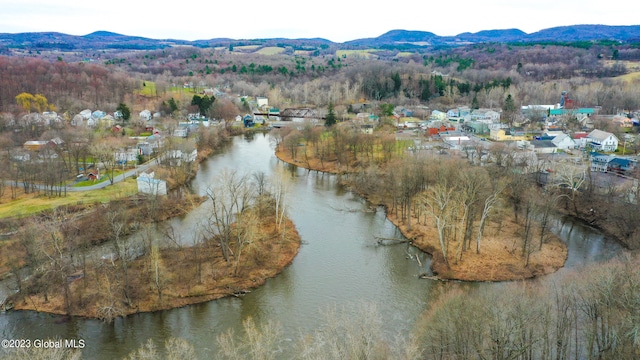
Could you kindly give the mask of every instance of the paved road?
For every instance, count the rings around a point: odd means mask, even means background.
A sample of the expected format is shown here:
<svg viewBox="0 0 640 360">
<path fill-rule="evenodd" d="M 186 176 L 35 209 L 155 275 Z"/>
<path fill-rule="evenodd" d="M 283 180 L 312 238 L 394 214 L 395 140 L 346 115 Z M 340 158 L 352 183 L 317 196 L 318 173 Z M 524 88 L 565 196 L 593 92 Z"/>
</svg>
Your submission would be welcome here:
<svg viewBox="0 0 640 360">
<path fill-rule="evenodd" d="M 125 173 L 117 176 L 113 179 L 113 184 L 124 181 L 125 179 L 135 175 L 137 175 L 148 170 L 151 166 L 156 164 L 156 158 L 146 163 L 138 166 L 134 169 L 126 171 Z M 111 181 L 107 180 L 96 184 L 87 186 L 79 186 L 77 187 L 72 184 L 68 184 L 66 187 L 66 192 L 75 192 L 96 190 L 112 185 Z M 13 181 L 8 181 L 8 180 L 4 182 L 8 186 L 13 185 Z M 44 186 L 36 184 L 34 186 L 42 190 L 44 189 Z M 19 184 L 23 184 L 20 181 Z"/>
<path fill-rule="evenodd" d="M 124 181 L 127 178 L 141 173 L 147 171 L 150 167 L 156 163 L 156 158 L 146 163 L 138 166 L 134 169 L 126 171 L 125 173 L 114 177 L 113 184 Z M 96 184 L 87 186 L 83 186 L 75 187 L 71 185 L 67 185 L 67 191 L 73 192 L 74 191 L 89 191 L 103 188 L 107 186 L 111 185 L 111 181 L 107 180 Z"/>
</svg>

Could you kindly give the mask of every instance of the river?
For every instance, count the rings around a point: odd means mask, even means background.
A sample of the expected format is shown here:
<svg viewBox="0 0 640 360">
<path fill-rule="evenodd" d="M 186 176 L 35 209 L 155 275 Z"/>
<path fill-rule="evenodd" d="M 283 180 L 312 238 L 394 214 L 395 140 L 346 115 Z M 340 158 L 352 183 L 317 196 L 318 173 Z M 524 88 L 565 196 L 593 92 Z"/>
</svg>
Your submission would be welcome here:
<svg viewBox="0 0 640 360">
<path fill-rule="evenodd" d="M 357 313 L 357 304 L 372 304 L 376 307 L 389 334 L 407 334 L 413 327 L 418 316 L 427 308 L 431 292 L 442 283 L 418 278 L 419 274 L 429 271 L 430 258 L 408 245 L 376 246 L 376 237 L 401 238 L 399 231 L 385 217 L 383 209 L 373 208 L 358 196 L 340 186 L 335 175 L 320 173 L 290 166 L 279 161 L 273 154 L 273 147 L 268 134 L 256 134 L 235 137 L 227 149 L 202 163 L 192 184 L 193 190 L 205 195 L 207 186 L 225 169 L 236 170 L 241 174 L 260 172 L 270 175 L 279 169 L 289 171 L 294 177 L 289 195 L 288 212 L 304 241 L 294 262 L 279 275 L 241 298 L 232 297 L 157 313 L 136 314 L 107 324 L 97 320 L 74 318 L 65 322 L 57 316 L 27 311 L 0 312 L 0 339 L 83 339 L 86 344 L 82 352 L 86 359 L 109 359 L 122 358 L 151 338 L 160 347 L 170 337 L 184 338 L 194 346 L 200 358 L 211 358 L 216 354 L 215 337 L 231 329 L 241 333 L 243 319 L 251 317 L 259 324 L 272 320 L 282 325 L 285 341 L 285 353 L 302 333 L 310 333 L 324 322 L 323 311 L 336 307 Z M 562 224 L 558 220 L 555 230 L 569 245 L 568 268 L 609 258 L 623 250 L 619 245 L 605 238 L 594 229 L 570 222 Z M 170 220 L 185 244 L 190 243 L 197 223 L 208 208 L 207 202 L 184 217 Z M 484 283 L 472 286 L 494 286 Z M 420 262 L 413 259 L 419 255 Z"/>
</svg>

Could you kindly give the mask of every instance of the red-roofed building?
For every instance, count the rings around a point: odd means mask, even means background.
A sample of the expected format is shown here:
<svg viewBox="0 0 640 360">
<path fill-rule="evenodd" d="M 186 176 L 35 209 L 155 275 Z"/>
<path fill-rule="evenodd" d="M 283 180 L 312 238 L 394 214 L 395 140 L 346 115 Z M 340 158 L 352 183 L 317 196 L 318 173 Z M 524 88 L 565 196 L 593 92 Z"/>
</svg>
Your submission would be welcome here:
<svg viewBox="0 0 640 360">
<path fill-rule="evenodd" d="M 431 127 L 427 128 L 427 135 L 430 136 L 434 136 L 439 134 L 442 132 L 451 131 L 455 131 L 455 128 L 453 127 L 446 127 L 443 125 L 439 126 L 441 127 Z"/>
<path fill-rule="evenodd" d="M 577 132 L 572 135 L 572 137 L 575 142 L 577 147 L 580 148 L 584 148 L 586 145 L 586 139 L 588 134 L 585 132 Z"/>
</svg>

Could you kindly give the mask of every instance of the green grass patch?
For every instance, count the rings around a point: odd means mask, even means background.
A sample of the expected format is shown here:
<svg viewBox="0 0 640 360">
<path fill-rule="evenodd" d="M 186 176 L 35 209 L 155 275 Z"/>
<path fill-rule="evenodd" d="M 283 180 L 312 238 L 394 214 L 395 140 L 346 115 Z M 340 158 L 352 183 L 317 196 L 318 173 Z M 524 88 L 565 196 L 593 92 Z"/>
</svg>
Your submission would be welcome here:
<svg viewBox="0 0 640 360">
<path fill-rule="evenodd" d="M 255 52 L 258 54 L 265 55 L 276 55 L 284 52 L 285 50 L 285 48 L 279 47 L 265 47 Z"/>
<path fill-rule="evenodd" d="M 156 96 L 157 94 L 156 86 L 155 82 L 149 81 L 145 81 L 141 84 L 141 88 L 136 92 L 140 95 L 149 97 Z"/>
<path fill-rule="evenodd" d="M 412 52 L 399 52 L 400 53 L 396 54 L 396 57 L 409 57 L 415 54 Z"/>
<path fill-rule="evenodd" d="M 410 147 L 414 146 L 414 141 L 412 140 L 397 140 L 396 143 L 396 149 L 399 151 L 401 151 L 405 150 Z"/>
<path fill-rule="evenodd" d="M 14 217 L 26 217 L 47 210 L 62 206 L 69 205 L 100 203 L 105 203 L 115 199 L 123 198 L 137 193 L 137 182 L 133 179 L 128 179 L 124 182 L 121 182 L 101 189 L 89 191 L 77 192 L 67 192 L 67 196 L 61 197 L 47 197 L 43 195 L 27 196 L 20 199 L 0 204 L 0 219 Z"/>
</svg>

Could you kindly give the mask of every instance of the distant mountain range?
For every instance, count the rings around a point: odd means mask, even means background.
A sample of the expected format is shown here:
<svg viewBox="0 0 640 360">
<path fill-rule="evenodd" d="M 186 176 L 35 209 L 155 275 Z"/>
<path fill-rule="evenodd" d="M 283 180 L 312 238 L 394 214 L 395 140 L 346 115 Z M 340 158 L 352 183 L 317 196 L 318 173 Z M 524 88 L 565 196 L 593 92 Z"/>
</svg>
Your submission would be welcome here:
<svg viewBox="0 0 640 360">
<path fill-rule="evenodd" d="M 96 49 L 129 49 L 133 50 L 158 49 L 178 45 L 190 45 L 200 47 L 215 47 L 237 45 L 292 46 L 296 48 L 313 47 L 357 48 L 362 47 L 385 48 L 426 48 L 436 46 L 453 46 L 491 42 L 501 43 L 554 41 L 561 42 L 607 40 L 626 42 L 640 42 L 640 25 L 620 26 L 598 25 L 575 25 L 550 28 L 528 34 L 518 29 L 486 30 L 475 33 L 464 33 L 454 36 L 439 36 L 431 32 L 421 31 L 393 30 L 374 38 L 359 39 L 340 43 L 334 43 L 325 39 L 287 39 L 283 38 L 269 39 L 236 39 L 220 38 L 192 41 L 173 39 L 154 39 L 125 35 L 104 31 L 99 31 L 83 36 L 76 36 L 53 32 L 11 33 L 0 33 L 0 53 L 5 52 L 9 49 L 74 51 Z"/>
</svg>

